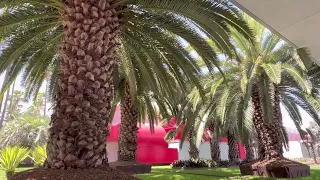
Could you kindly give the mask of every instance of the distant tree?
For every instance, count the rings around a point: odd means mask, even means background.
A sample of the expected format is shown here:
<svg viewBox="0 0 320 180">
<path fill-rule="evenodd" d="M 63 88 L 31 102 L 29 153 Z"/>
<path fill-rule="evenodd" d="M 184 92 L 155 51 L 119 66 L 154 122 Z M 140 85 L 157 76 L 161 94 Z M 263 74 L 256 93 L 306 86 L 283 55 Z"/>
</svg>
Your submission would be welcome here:
<svg viewBox="0 0 320 180">
<path fill-rule="evenodd" d="M 319 155 L 320 155 L 320 126 L 315 122 L 310 122 L 310 126 L 308 128 L 312 133 L 314 136 L 314 140 L 313 138 L 314 144 L 314 145 Z"/>
<path fill-rule="evenodd" d="M 10 101 L 12 104 L 7 110 L 7 114 L 3 128 L 0 131 L 0 147 L 3 148 L 7 146 L 15 146 L 17 145 L 25 147 L 32 148 L 39 144 L 43 144 L 47 141 L 48 135 L 49 123 L 50 117 L 42 115 L 40 110 L 43 104 L 44 100 L 43 96 L 38 96 L 35 100 L 33 104 L 28 108 L 26 112 L 22 112 L 22 107 L 21 103 L 23 99 L 23 93 L 19 91 L 14 91 L 13 96 L 10 96 Z"/>
<path fill-rule="evenodd" d="M 24 114 L 23 116 L 19 117 L 16 119 L 5 124 L 3 128 L 0 131 L 0 146 L 1 148 L 12 145 L 19 145 L 25 147 L 32 148 L 39 144 L 44 144 L 47 140 L 48 136 L 49 120 L 50 118 L 46 116 L 47 117 L 41 116 L 36 116 L 38 117 L 27 115 L 29 114 Z"/>
<path fill-rule="evenodd" d="M 317 142 L 320 143 L 320 127 L 316 122 L 312 121 L 311 123 L 310 121 L 310 124 L 308 128 L 313 134 L 315 137 Z"/>
<path fill-rule="evenodd" d="M 310 129 L 306 128 L 306 141 L 305 143 L 308 150 L 310 156 L 310 151 L 311 149 L 312 157 L 313 159 L 315 164 L 319 164 L 318 163 L 316 158 L 317 156 L 315 152 L 315 147 L 317 140 L 316 136 L 314 135 Z"/>
<path fill-rule="evenodd" d="M 10 101 L 10 103 L 9 107 L 7 107 L 5 111 L 7 112 L 7 116 L 5 117 L 5 121 L 11 121 L 20 116 L 21 114 L 22 105 L 21 104 L 23 101 L 23 93 L 20 91 L 16 90 L 8 97 L 8 101 Z"/>
</svg>

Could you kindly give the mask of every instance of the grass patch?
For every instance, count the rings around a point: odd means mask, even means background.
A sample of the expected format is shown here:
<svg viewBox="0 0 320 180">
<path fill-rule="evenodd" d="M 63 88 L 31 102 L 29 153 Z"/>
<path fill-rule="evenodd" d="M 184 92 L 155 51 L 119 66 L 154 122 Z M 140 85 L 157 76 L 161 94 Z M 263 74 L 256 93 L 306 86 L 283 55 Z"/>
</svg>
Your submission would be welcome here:
<svg viewBox="0 0 320 180">
<path fill-rule="evenodd" d="M 211 169 L 189 170 L 173 169 L 169 166 L 156 166 L 152 168 L 152 172 L 149 174 L 135 175 L 143 180 L 278 180 L 274 178 L 255 177 L 249 176 L 241 177 L 239 169 L 235 167 L 233 168 L 223 168 Z M 311 166 L 311 176 L 303 178 L 296 178 L 296 180 L 320 180 L 320 166 Z M 4 170 L 0 170 L 0 180 L 4 180 L 6 179 Z M 31 168 L 18 168 L 16 172 L 25 171 Z"/>
<path fill-rule="evenodd" d="M 275 178 L 269 178 L 249 176 L 241 177 L 240 174 L 239 168 L 233 167 L 235 168 L 222 168 L 212 169 L 190 170 L 186 170 L 172 169 L 168 166 L 156 166 L 152 168 L 152 172 L 150 174 L 136 175 L 136 177 L 138 177 L 142 179 L 143 180 L 153 180 L 151 179 L 160 180 L 208 180 L 206 179 L 215 180 L 225 180 L 229 179 L 234 180 L 278 180 Z M 311 166 L 311 175 L 310 177 L 300 178 L 296 178 L 296 180 L 320 180 L 320 166 Z"/>
</svg>

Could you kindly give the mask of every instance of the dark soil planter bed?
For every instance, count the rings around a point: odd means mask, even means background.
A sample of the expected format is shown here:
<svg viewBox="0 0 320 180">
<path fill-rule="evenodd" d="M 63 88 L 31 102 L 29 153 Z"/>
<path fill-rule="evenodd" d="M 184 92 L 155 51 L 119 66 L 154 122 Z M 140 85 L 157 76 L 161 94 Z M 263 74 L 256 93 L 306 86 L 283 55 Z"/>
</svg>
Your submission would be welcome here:
<svg viewBox="0 0 320 180">
<path fill-rule="evenodd" d="M 49 180 L 138 180 L 139 178 L 134 177 L 118 170 L 116 170 L 107 166 L 103 166 L 98 168 L 82 169 L 59 170 L 58 170 L 39 168 L 33 169 L 15 174 L 11 180 L 44 180 L 42 179 Z"/>
<path fill-rule="evenodd" d="M 240 166 L 241 175 L 251 175 L 268 177 L 281 178 L 288 178 L 305 177 L 310 176 L 310 166 L 284 158 L 276 158 L 278 159 L 273 159 L 265 161 L 254 162 L 246 164 L 240 165 L 239 168 Z"/>
</svg>

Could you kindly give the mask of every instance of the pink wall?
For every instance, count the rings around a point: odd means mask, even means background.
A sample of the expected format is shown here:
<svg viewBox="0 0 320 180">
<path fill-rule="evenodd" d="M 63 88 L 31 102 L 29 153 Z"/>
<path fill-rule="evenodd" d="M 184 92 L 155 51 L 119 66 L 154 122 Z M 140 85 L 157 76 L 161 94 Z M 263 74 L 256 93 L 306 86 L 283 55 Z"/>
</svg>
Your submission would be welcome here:
<svg viewBox="0 0 320 180">
<path fill-rule="evenodd" d="M 138 143 L 137 152 L 137 161 L 152 164 L 167 164 L 171 163 L 176 160 L 178 160 L 178 150 L 174 149 L 168 148 L 168 143 L 164 139 L 166 132 L 164 128 L 160 126 L 155 126 L 153 135 L 150 131 L 150 128 L 148 124 L 145 124 L 140 126 L 138 132 L 137 145 Z M 107 138 L 107 142 L 117 142 L 119 137 L 120 121 L 120 107 L 117 107 L 112 124 L 112 126 L 110 129 L 110 134 Z"/>
<path fill-rule="evenodd" d="M 175 128 L 176 124 L 175 118 L 172 118 L 167 125 L 161 126 L 156 126 L 152 135 L 148 124 L 144 124 L 139 127 L 137 143 L 138 143 L 137 152 L 137 161 L 152 164 L 164 164 L 171 163 L 176 160 L 178 160 L 178 150 L 174 149 L 168 148 L 168 143 L 164 139 L 165 133 Z M 120 111 L 120 107 L 118 106 L 115 113 L 111 128 L 110 129 L 110 134 L 107 138 L 107 142 L 116 142 L 118 141 L 120 125 L 121 116 Z M 240 143 L 238 144 L 239 150 L 240 159 L 245 159 L 245 149 Z M 179 132 L 175 140 L 181 140 L 183 126 L 180 126 Z M 206 128 L 205 134 L 204 141 L 209 142 L 210 138 L 208 134 L 208 130 Z M 221 138 L 220 142 L 228 142 L 227 138 Z"/>
</svg>

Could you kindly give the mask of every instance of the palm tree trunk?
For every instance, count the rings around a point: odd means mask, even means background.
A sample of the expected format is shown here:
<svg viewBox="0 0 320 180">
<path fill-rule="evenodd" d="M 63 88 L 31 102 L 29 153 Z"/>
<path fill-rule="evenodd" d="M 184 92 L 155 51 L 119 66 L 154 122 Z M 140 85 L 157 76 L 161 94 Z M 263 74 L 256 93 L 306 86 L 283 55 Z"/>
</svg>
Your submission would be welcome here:
<svg viewBox="0 0 320 180">
<path fill-rule="evenodd" d="M 278 132 L 274 124 L 266 124 L 263 119 L 262 113 L 262 109 L 260 101 L 259 90 L 257 86 L 253 86 L 252 95 L 252 99 L 254 106 L 254 115 L 253 122 L 258 135 L 258 142 L 260 142 L 264 151 L 264 159 L 270 159 L 274 158 L 281 157 L 281 153 L 279 151 L 280 147 L 279 149 L 278 136 Z"/>
<path fill-rule="evenodd" d="M 212 136 L 210 140 L 211 157 L 214 162 L 219 162 L 221 161 L 220 152 L 220 140 L 221 139 L 217 138 L 214 128 L 215 130 L 214 126 L 215 127 L 213 123 L 209 126 L 210 134 L 211 132 Z"/>
<path fill-rule="evenodd" d="M 283 122 L 281 109 L 280 104 L 281 98 L 279 90 L 279 87 L 275 84 L 274 83 L 275 91 L 275 97 L 274 101 L 275 101 L 274 107 L 273 118 L 273 124 L 276 126 L 274 126 L 276 129 L 278 140 L 278 147 L 279 156 L 282 157 L 283 157 L 283 143 L 282 132 L 284 128 L 283 127 Z"/>
<path fill-rule="evenodd" d="M 137 138 L 137 130 L 138 130 L 137 126 L 139 115 L 137 109 L 134 107 L 132 98 L 131 97 L 130 89 L 129 84 L 125 84 L 125 91 L 124 102 L 121 103 L 121 116 L 120 133 L 118 143 L 119 147 L 118 154 L 118 161 L 136 161 Z"/>
<path fill-rule="evenodd" d="M 13 102 L 13 98 L 12 98 L 14 95 L 15 86 L 15 82 L 14 80 L 11 88 L 11 98 L 9 106 L 9 109 L 13 108 L 12 107 Z"/>
<path fill-rule="evenodd" d="M 46 116 L 47 108 L 47 97 L 48 85 L 48 81 L 46 77 L 45 85 L 44 100 L 44 104 L 43 111 L 44 109 L 43 116 Z"/>
<path fill-rule="evenodd" d="M 196 140 L 194 136 L 193 127 L 192 128 L 189 132 L 189 145 L 190 143 L 189 149 L 189 153 L 190 159 L 198 159 L 199 157 L 199 151 L 196 145 Z"/>
<path fill-rule="evenodd" d="M 311 142 L 310 145 L 311 148 L 309 149 L 311 149 L 312 157 L 314 161 L 315 164 L 318 164 L 315 151 L 314 148 L 314 146 Z"/>
<path fill-rule="evenodd" d="M 262 140 L 262 138 L 258 138 L 258 159 L 262 160 L 265 159 L 265 150 Z"/>
<path fill-rule="evenodd" d="M 2 97 L 1 100 L 1 106 L 0 108 L 2 108 L 2 103 L 4 103 L 3 108 L 1 113 L 0 124 L 0 129 L 2 128 L 4 120 L 5 119 L 6 109 L 9 97 L 9 90 L 7 90 L 5 99 L 4 102 Z M 7 68 L 6 72 L 3 82 L 2 87 L 4 87 L 4 86 L 7 82 L 9 74 L 9 70 Z"/>
<path fill-rule="evenodd" d="M 228 138 L 228 146 L 229 148 L 228 153 L 228 157 L 229 161 L 233 166 L 233 164 L 237 164 L 239 161 L 239 154 L 238 143 L 237 139 L 236 139 L 233 131 L 232 130 L 228 130 L 227 134 Z"/>
<path fill-rule="evenodd" d="M 249 162 L 253 161 L 255 159 L 254 156 L 253 147 L 251 139 L 249 139 L 249 142 L 246 146 L 245 144 L 246 157 L 246 161 Z"/>
<path fill-rule="evenodd" d="M 9 90 L 7 90 L 6 95 L 4 102 L 3 108 L 0 121 L 0 130 L 2 128 L 5 118 L 7 106 L 9 99 Z"/>
<path fill-rule="evenodd" d="M 6 175 L 7 180 L 9 180 L 14 176 L 14 172 L 10 171 L 8 171 L 7 170 Z"/>
<path fill-rule="evenodd" d="M 58 85 L 58 91 L 55 98 L 55 105 L 50 131 L 50 136 L 48 141 L 46 167 L 58 169 L 75 168 L 83 168 L 96 167 L 107 163 L 106 146 L 106 137 L 109 133 L 108 124 L 110 121 L 112 94 L 113 70 L 116 62 L 115 58 L 116 36 L 119 31 L 119 19 L 117 11 L 112 5 L 115 0 L 64 0 L 64 10 L 63 19 L 65 35 L 64 41 L 60 46 L 60 55 L 62 59 L 61 64 Z"/>
</svg>

